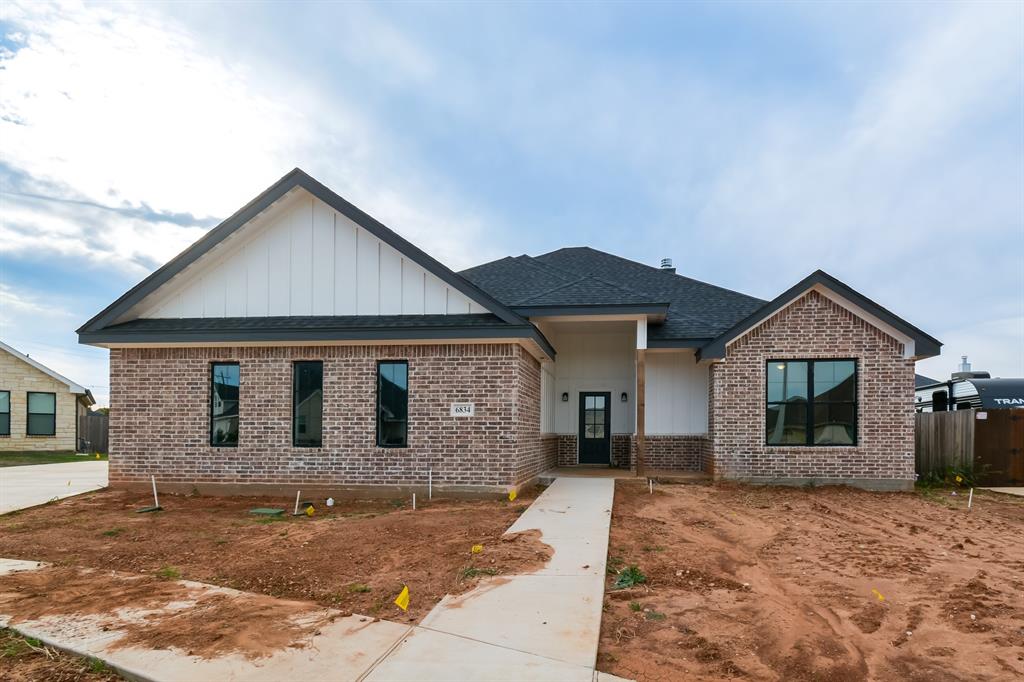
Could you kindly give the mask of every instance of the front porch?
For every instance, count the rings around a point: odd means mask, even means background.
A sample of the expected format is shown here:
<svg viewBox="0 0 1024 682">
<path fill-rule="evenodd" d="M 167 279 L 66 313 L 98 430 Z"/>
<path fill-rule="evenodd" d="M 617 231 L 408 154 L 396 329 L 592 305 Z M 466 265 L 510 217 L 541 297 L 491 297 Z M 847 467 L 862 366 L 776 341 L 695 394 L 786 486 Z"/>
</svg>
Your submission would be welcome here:
<svg viewBox="0 0 1024 682">
<path fill-rule="evenodd" d="M 616 468 L 601 466 L 576 465 L 550 469 L 539 476 L 539 482 L 543 485 L 548 485 L 557 478 L 600 478 L 623 479 L 636 479 L 638 475 L 635 469 Z M 713 477 L 702 471 L 690 471 L 675 469 L 653 469 L 647 468 L 643 474 L 643 478 L 666 483 L 697 483 L 711 481 Z"/>
</svg>

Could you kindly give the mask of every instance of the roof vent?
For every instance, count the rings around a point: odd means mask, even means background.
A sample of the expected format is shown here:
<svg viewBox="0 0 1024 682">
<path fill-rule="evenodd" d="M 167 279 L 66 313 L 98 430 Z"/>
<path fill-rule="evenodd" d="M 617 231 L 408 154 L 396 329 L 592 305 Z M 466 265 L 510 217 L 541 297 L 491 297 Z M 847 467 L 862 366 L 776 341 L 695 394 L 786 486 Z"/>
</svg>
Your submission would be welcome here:
<svg viewBox="0 0 1024 682">
<path fill-rule="evenodd" d="M 673 262 L 671 258 L 662 258 L 660 268 L 665 271 L 672 273 L 675 273 L 675 269 L 673 266 Z"/>
<path fill-rule="evenodd" d="M 968 361 L 968 355 L 964 355 L 960 357 L 962 361 L 959 367 L 958 372 L 971 372 L 971 365 Z"/>
</svg>

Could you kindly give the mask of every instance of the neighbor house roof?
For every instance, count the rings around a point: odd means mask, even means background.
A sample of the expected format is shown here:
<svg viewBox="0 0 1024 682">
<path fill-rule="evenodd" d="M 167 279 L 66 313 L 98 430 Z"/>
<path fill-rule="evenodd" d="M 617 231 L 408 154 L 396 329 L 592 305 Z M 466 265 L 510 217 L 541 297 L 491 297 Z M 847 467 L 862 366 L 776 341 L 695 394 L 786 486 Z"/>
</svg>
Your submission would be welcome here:
<svg viewBox="0 0 1024 682">
<path fill-rule="evenodd" d="M 88 404 L 92 406 L 95 402 L 90 390 L 74 382 L 30 357 L 29 355 L 21 353 L 12 347 L 0 341 L 0 350 L 4 351 L 16 358 L 49 376 L 68 387 L 70 393 L 78 394 L 86 397 Z"/>
<path fill-rule="evenodd" d="M 932 385 L 940 383 L 936 380 L 923 375 L 915 374 L 915 388 L 919 388 Z"/>
</svg>

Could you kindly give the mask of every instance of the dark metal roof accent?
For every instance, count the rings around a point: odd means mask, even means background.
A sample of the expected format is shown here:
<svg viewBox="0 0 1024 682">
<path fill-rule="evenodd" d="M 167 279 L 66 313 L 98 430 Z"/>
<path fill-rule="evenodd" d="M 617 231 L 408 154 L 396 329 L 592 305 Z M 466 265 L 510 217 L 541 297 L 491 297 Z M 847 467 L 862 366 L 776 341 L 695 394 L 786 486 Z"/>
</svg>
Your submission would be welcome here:
<svg viewBox="0 0 1024 682">
<path fill-rule="evenodd" d="M 301 187 L 465 295 L 511 324 L 523 324 L 528 322 L 477 286 L 441 263 L 298 168 L 295 168 L 166 264 L 158 269 L 82 326 L 78 332 L 94 332 L 108 325 L 133 306 L 183 270 L 294 188 Z"/>
<path fill-rule="evenodd" d="M 916 357 L 931 357 L 939 354 L 942 343 L 853 289 L 839 280 L 819 269 L 728 329 L 702 348 L 699 353 L 701 359 L 719 359 L 725 357 L 727 343 L 757 324 L 773 315 L 798 296 L 819 284 L 835 292 L 914 340 Z"/>
<path fill-rule="evenodd" d="M 920 388 L 933 385 L 939 383 L 937 380 L 915 373 L 915 388 Z"/>
<path fill-rule="evenodd" d="M 981 409 L 1024 408 L 1024 378 L 997 378 L 995 379 L 964 379 L 976 387 L 981 401 Z"/>
<path fill-rule="evenodd" d="M 649 326 L 649 334 L 647 346 L 648 349 L 670 348 L 686 348 L 699 349 L 711 340 L 710 338 L 687 338 L 665 339 L 650 339 L 650 328 Z"/>
<path fill-rule="evenodd" d="M 364 341 L 523 338 L 532 340 L 551 357 L 555 357 L 555 350 L 535 326 L 528 322 L 518 325 L 509 324 L 492 314 L 467 314 L 461 315 L 321 316 L 202 318 L 141 318 L 93 331 L 79 331 L 79 342 L 129 344 L 226 342 L 312 341 L 360 340 Z"/>
</svg>

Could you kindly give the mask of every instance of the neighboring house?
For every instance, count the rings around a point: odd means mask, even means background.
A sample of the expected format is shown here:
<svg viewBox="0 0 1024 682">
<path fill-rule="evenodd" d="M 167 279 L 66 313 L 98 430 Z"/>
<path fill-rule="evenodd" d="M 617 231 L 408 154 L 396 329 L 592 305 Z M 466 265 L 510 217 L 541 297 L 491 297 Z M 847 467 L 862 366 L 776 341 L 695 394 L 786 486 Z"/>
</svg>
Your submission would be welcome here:
<svg viewBox="0 0 1024 682">
<path fill-rule="evenodd" d="M 232 492 L 339 490 L 377 486 L 433 486 L 451 491 L 499 492 L 525 485 L 555 466 L 595 465 L 705 471 L 719 478 L 778 483 L 839 482 L 884 489 L 909 489 L 914 481 L 914 361 L 939 354 L 940 342 L 820 270 L 768 302 L 589 248 L 565 248 L 535 257 L 506 258 L 455 273 L 297 168 L 78 329 L 81 342 L 111 349 L 110 481 L 115 485 L 140 486 L 153 474 L 167 487 Z"/>
<path fill-rule="evenodd" d="M 915 374 L 915 389 L 920 388 L 926 386 L 930 386 L 940 382 L 929 377 L 919 374 Z"/>
<path fill-rule="evenodd" d="M 23 451 L 74 451 L 82 448 L 78 432 L 79 417 L 85 415 L 95 402 L 90 391 L 0 341 L 0 452 Z"/>
</svg>

